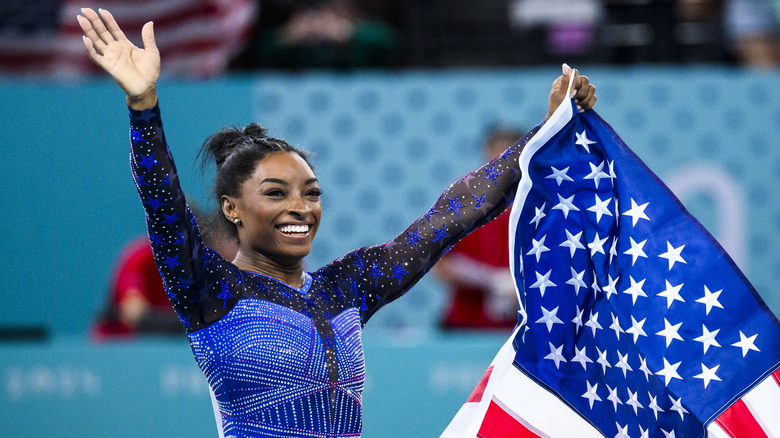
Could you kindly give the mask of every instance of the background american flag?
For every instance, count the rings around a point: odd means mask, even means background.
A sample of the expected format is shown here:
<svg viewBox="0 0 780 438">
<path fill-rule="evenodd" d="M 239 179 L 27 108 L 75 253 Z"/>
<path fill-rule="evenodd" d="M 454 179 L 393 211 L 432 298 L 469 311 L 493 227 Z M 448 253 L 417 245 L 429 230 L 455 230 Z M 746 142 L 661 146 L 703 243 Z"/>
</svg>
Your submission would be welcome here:
<svg viewBox="0 0 780 438">
<path fill-rule="evenodd" d="M 14 0 L 3 6 L 8 15 L 17 17 L 17 23 L 5 23 L 3 32 L 0 36 L 0 73 L 6 73 L 71 77 L 99 72 L 86 55 L 76 17 L 84 7 L 108 9 L 112 13 L 128 38 L 140 47 L 140 30 L 147 21 L 154 21 L 156 41 L 163 60 L 163 74 L 190 77 L 211 77 L 225 72 L 230 60 L 241 48 L 253 31 L 257 13 L 256 3 L 251 0 L 137 0 L 126 2 L 113 0 L 101 1 L 65 1 L 45 8 L 46 14 L 36 8 L 12 6 L 21 2 Z M 22 10 L 35 10 L 36 16 L 22 17 Z"/>
</svg>

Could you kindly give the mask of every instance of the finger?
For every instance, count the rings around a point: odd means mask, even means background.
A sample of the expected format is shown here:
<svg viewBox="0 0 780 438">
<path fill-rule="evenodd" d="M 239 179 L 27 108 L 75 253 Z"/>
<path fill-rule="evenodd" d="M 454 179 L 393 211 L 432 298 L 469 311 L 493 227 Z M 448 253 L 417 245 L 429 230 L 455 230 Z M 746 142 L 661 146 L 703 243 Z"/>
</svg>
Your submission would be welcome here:
<svg viewBox="0 0 780 438">
<path fill-rule="evenodd" d="M 572 86 L 572 90 L 570 93 L 569 97 L 573 97 L 576 95 L 578 87 L 580 86 L 581 77 L 578 70 L 577 69 L 573 69 L 574 79 L 573 77 Z"/>
<path fill-rule="evenodd" d="M 98 9 L 108 30 L 115 40 L 119 41 L 127 39 L 123 32 L 116 22 L 112 14 L 108 10 Z"/>
<path fill-rule="evenodd" d="M 95 31 L 90 20 L 86 17 L 80 15 L 76 17 L 86 39 L 90 41 L 90 46 L 97 50 L 98 54 L 102 54 L 104 49 L 106 45 L 99 37 Z"/>
<path fill-rule="evenodd" d="M 98 18 L 98 16 L 96 12 L 91 8 L 85 7 L 86 8 L 81 8 L 81 11 L 87 19 L 91 21 Z"/>
<path fill-rule="evenodd" d="M 577 105 L 581 112 L 587 111 L 593 108 L 595 104 L 596 100 L 595 87 L 592 85 L 588 85 L 588 92 L 586 96 L 577 102 Z"/>
<path fill-rule="evenodd" d="M 584 111 L 588 111 L 592 109 L 595 105 L 597 98 L 595 91 L 596 91 L 595 86 L 591 84 L 588 88 L 588 92 L 586 97 L 581 100 L 578 105 Z"/>
<path fill-rule="evenodd" d="M 566 78 L 567 77 L 562 75 L 562 76 L 557 77 L 554 81 L 552 87 L 552 93 L 556 94 L 560 92 L 565 86 L 566 85 L 563 85 L 568 83 Z"/>
<path fill-rule="evenodd" d="M 577 91 L 574 97 L 575 101 L 579 101 L 584 99 L 587 97 L 589 90 L 589 78 L 586 76 L 581 76 L 577 89 Z"/>
<path fill-rule="evenodd" d="M 92 10 L 88 8 L 84 8 L 83 12 L 88 20 L 89 19 L 93 29 L 97 36 L 103 43 L 108 44 L 115 41 L 115 39 L 107 29 L 103 21 L 100 16 Z M 94 38 L 92 43 L 96 42 Z"/>
<path fill-rule="evenodd" d="M 85 36 L 82 36 L 83 41 L 87 52 L 89 57 L 95 64 L 100 65 L 99 60 L 101 56 L 96 50 L 91 40 Z"/>
<path fill-rule="evenodd" d="M 564 63 L 562 65 L 562 74 L 556 81 L 559 85 L 559 91 L 561 87 L 568 87 L 570 75 L 572 74 L 572 69 L 568 64 Z"/>
<path fill-rule="evenodd" d="M 154 35 L 153 22 L 150 21 L 145 24 L 142 29 L 142 41 L 144 45 L 144 49 L 158 51 Z"/>
</svg>

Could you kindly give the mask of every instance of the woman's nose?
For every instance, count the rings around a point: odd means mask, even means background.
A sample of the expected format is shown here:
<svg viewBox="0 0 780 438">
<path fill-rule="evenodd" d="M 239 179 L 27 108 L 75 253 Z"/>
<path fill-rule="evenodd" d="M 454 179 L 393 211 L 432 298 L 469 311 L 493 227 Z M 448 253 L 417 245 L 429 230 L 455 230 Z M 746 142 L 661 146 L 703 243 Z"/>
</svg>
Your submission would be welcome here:
<svg viewBox="0 0 780 438">
<path fill-rule="evenodd" d="M 312 211 L 311 207 L 305 200 L 300 197 L 294 197 L 289 204 L 288 209 L 291 213 L 300 214 L 306 214 Z"/>
</svg>

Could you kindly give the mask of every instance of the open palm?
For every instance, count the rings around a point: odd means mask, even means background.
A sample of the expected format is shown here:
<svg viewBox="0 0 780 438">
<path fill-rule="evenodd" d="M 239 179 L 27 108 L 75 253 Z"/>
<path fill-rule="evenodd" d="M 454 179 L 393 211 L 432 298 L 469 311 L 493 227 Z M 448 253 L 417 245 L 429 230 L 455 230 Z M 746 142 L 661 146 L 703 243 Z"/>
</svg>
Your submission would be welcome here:
<svg viewBox="0 0 780 438">
<path fill-rule="evenodd" d="M 160 55 L 155 43 L 153 26 L 151 22 L 145 24 L 142 30 L 143 49 L 135 46 L 127 39 L 111 14 L 105 10 L 100 10 L 100 15 L 89 8 L 82 9 L 83 16 L 78 16 L 78 22 L 84 34 L 84 43 L 89 56 L 93 62 L 110 74 L 127 95 L 129 100 L 136 100 L 153 91 L 160 72 Z"/>
</svg>

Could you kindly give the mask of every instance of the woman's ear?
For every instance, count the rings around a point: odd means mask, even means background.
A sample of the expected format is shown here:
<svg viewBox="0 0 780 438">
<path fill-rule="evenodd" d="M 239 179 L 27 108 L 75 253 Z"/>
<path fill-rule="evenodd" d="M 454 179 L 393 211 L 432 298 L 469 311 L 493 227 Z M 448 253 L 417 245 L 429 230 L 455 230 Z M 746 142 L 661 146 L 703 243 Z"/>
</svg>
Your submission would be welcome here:
<svg viewBox="0 0 780 438">
<path fill-rule="evenodd" d="M 235 201 L 231 196 L 223 195 L 220 200 L 223 213 L 227 219 L 237 225 L 241 225 L 241 222 L 237 205 Z"/>
</svg>

